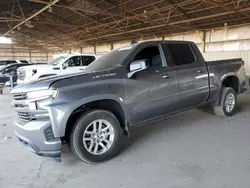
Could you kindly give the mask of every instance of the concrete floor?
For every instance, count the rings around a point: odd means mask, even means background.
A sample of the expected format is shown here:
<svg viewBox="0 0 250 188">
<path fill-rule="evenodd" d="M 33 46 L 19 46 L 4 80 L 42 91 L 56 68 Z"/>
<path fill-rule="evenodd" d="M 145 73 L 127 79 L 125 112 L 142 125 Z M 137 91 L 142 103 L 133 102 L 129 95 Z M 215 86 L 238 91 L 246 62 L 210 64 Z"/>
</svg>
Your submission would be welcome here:
<svg viewBox="0 0 250 188">
<path fill-rule="evenodd" d="M 239 98 L 238 110 L 235 116 L 228 118 L 221 118 L 213 115 L 209 108 L 192 110 L 185 113 L 168 119 L 162 122 L 145 127 L 139 128 L 133 132 L 131 139 L 125 139 L 122 151 L 114 158 L 107 162 L 96 165 L 89 165 L 79 161 L 69 153 L 66 147 L 60 164 L 48 158 L 42 158 L 31 153 L 22 146 L 13 134 L 13 122 L 14 114 L 10 104 L 11 96 L 6 94 L 0 97 L 0 188 L 16 188 L 14 187 L 30 188 L 34 187 L 39 188 L 98 188 L 102 187 L 109 188 L 126 187 L 133 188 L 146 187 L 189 188 L 250 188 L 250 182 L 250 92 L 243 95 Z"/>
</svg>

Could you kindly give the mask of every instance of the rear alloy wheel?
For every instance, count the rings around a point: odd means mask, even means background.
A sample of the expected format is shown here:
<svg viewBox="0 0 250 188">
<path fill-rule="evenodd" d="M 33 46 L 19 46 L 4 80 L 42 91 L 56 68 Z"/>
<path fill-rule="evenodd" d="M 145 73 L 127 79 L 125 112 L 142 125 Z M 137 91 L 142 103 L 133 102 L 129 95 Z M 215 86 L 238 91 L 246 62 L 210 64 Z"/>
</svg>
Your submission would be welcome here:
<svg viewBox="0 0 250 188">
<path fill-rule="evenodd" d="M 214 111 L 216 115 L 221 116 L 227 117 L 228 116 L 232 116 L 235 110 L 237 102 L 237 95 L 234 89 L 230 87 L 226 87 L 222 89 L 222 91 L 220 101 L 220 105 L 218 106 L 214 106 Z"/>
<path fill-rule="evenodd" d="M 81 116 L 75 125 L 71 133 L 69 141 L 70 147 L 73 153 L 83 161 L 89 163 L 95 163 L 105 161 L 111 158 L 115 154 L 118 149 L 122 135 L 122 131 L 120 127 L 120 124 L 116 117 L 111 113 L 107 111 L 103 110 L 94 110 L 89 112 L 88 112 Z"/>
</svg>

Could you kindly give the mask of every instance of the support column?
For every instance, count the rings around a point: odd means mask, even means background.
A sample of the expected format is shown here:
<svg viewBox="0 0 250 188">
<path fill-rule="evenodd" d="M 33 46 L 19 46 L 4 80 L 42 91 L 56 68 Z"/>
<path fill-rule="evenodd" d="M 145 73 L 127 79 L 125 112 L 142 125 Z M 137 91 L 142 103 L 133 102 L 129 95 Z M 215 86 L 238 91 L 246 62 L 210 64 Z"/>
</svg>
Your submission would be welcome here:
<svg viewBox="0 0 250 188">
<path fill-rule="evenodd" d="M 206 50 L 205 48 L 206 46 L 206 31 L 203 31 L 201 34 L 201 32 L 197 30 L 196 33 L 199 37 L 201 39 L 202 45 L 202 53 L 204 54 Z"/>
<path fill-rule="evenodd" d="M 13 45 L 11 44 L 12 57 L 12 59 L 15 59 L 14 48 L 13 50 Z"/>
<path fill-rule="evenodd" d="M 46 61 L 48 64 L 48 52 L 46 52 Z"/>
<path fill-rule="evenodd" d="M 30 48 L 29 46 L 29 61 L 31 64 L 32 60 Z"/>
</svg>

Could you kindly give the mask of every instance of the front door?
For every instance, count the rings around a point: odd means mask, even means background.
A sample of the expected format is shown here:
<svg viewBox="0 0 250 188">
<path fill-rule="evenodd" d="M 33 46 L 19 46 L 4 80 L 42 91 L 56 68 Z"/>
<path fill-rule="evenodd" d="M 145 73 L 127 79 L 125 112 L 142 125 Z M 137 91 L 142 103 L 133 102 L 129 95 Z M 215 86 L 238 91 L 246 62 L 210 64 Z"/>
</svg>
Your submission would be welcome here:
<svg viewBox="0 0 250 188">
<path fill-rule="evenodd" d="M 175 99 L 177 94 L 176 81 L 174 72 L 172 68 L 167 67 L 166 61 L 164 55 L 160 49 L 160 46 L 151 46 L 141 49 L 135 56 L 134 61 L 141 60 L 145 60 L 148 62 L 147 69 L 136 73 L 136 74 L 129 78 L 124 80 L 126 88 L 128 94 L 128 98 L 127 102 L 130 109 L 131 114 L 132 118 L 132 124 L 136 124 L 141 122 L 159 117 L 167 113 L 171 112 L 175 110 Z"/>
</svg>

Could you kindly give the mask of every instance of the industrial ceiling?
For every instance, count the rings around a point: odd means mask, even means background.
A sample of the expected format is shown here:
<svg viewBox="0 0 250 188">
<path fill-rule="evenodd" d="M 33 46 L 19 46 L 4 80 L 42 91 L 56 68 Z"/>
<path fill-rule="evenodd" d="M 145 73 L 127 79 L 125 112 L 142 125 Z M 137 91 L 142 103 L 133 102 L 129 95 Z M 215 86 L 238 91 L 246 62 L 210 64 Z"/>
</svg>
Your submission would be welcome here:
<svg viewBox="0 0 250 188">
<path fill-rule="evenodd" d="M 49 0 L 0 0 L 0 36 L 11 37 L 14 42 L 19 45 L 37 49 L 42 49 L 54 51 L 58 50 L 76 48 L 101 44 L 111 43 L 128 40 L 137 40 L 155 37 L 161 37 L 173 34 L 199 30 L 207 30 L 229 26 L 241 25 L 250 23 L 250 2 L 247 0 Z"/>
</svg>

